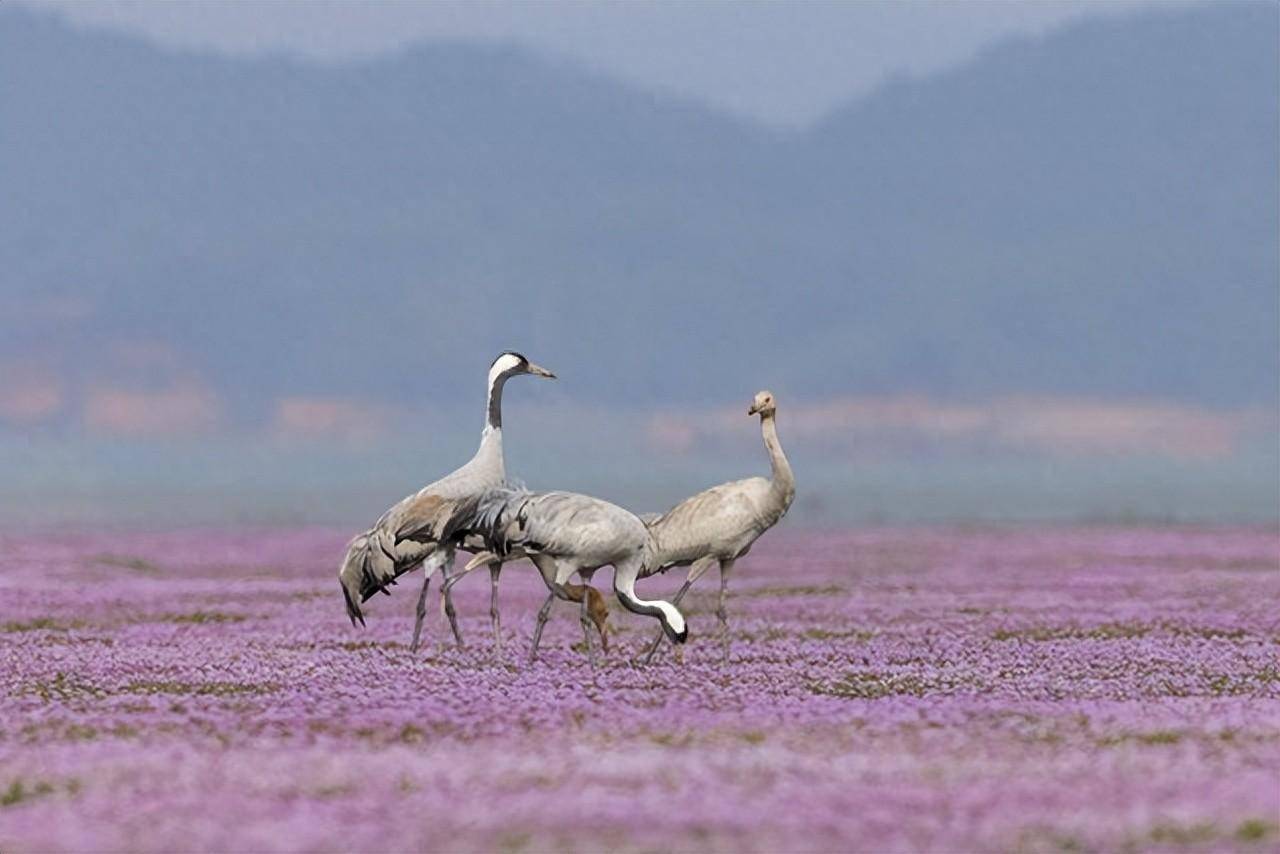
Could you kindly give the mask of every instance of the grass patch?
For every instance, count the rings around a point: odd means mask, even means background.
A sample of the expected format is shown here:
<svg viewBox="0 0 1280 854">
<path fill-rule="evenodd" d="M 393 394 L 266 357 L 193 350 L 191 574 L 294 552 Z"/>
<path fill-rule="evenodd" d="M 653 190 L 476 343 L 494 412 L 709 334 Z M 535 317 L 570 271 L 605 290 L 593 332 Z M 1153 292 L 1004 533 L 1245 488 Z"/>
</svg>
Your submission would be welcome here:
<svg viewBox="0 0 1280 854">
<path fill-rule="evenodd" d="M 278 687 L 264 683 L 249 683 L 222 681 L 199 683 L 172 681 L 134 681 L 122 688 L 122 693 L 153 695 L 158 694 L 192 696 L 221 696 L 263 695 L 275 692 Z"/>
<path fill-rule="evenodd" d="M 990 635 L 995 641 L 1022 640 L 1036 642 L 1091 639 L 1107 640 L 1126 639 L 1143 637 L 1152 631 L 1152 627 L 1148 624 L 1129 622 L 1111 622 L 1092 627 L 1070 626 L 1038 626 L 1016 629 L 998 629 Z"/>
<path fill-rule="evenodd" d="M 778 641 L 790 638 L 793 634 L 784 629 L 774 626 L 770 626 L 762 631 L 754 632 L 748 630 L 732 631 L 732 638 L 749 643 Z"/>
<path fill-rule="evenodd" d="M 369 649 L 404 648 L 408 646 L 402 642 L 392 641 L 349 641 L 339 643 L 338 648 L 347 651 L 357 651 Z"/>
<path fill-rule="evenodd" d="M 825 596 L 842 594 L 846 592 L 844 588 L 836 585 L 819 586 L 815 585 L 795 585 L 793 586 L 769 586 L 743 591 L 740 595 L 751 597 L 788 596 Z"/>
<path fill-rule="evenodd" d="M 60 671 L 55 674 L 54 679 L 49 681 L 38 680 L 29 684 L 25 693 L 33 693 L 39 696 L 43 701 L 48 702 L 56 700 L 61 701 L 84 698 L 98 698 L 104 696 L 106 692 L 91 683 L 81 681 Z"/>
<path fill-rule="evenodd" d="M 996 641 L 1019 640 L 1038 642 L 1093 639 L 1100 640 L 1111 640 L 1143 637 L 1153 632 L 1162 631 L 1176 636 L 1200 638 L 1210 640 L 1242 640 L 1250 636 L 1245 629 L 1189 625 L 1168 621 L 1152 624 L 1116 621 L 1089 627 L 1075 625 L 1055 626 L 1035 626 L 1020 628 L 1001 628 L 993 632 L 991 636 Z"/>
<path fill-rule="evenodd" d="M 740 742 L 754 746 L 765 743 L 769 737 L 767 732 L 760 730 L 711 729 L 695 732 L 688 730 L 660 731 L 649 730 L 634 736 L 647 739 L 650 743 L 664 747 L 677 748 L 688 748 L 692 746 L 713 744 L 718 745 L 735 742 Z M 607 743 L 612 747 L 616 743 L 610 739 Z"/>
<path fill-rule="evenodd" d="M 1126 733 L 1104 737 L 1097 740 L 1099 746 L 1108 747 L 1130 742 L 1145 745 L 1165 745 L 1176 744 L 1184 740 L 1186 733 L 1176 730 L 1155 730 L 1150 732 Z"/>
<path fill-rule="evenodd" d="M 1184 825 L 1169 823 L 1157 825 L 1150 830 L 1148 837 L 1152 842 L 1159 844 L 1169 844 L 1183 846 L 1197 845 L 1214 840 L 1219 834 L 1217 828 L 1211 823 L 1203 822 L 1194 824 Z"/>
<path fill-rule="evenodd" d="M 876 632 L 868 630 L 846 629 L 839 630 L 835 629 L 810 628 L 803 631 L 801 636 L 807 639 L 816 640 L 838 640 L 849 639 L 861 641 L 867 641 L 872 639 L 876 636 Z"/>
<path fill-rule="evenodd" d="M 320 786 L 304 791 L 307 796 L 319 799 L 329 799 L 348 796 L 355 791 L 355 787 L 350 784 L 333 784 Z"/>
<path fill-rule="evenodd" d="M 115 646 L 115 639 L 108 637 L 74 635 L 67 633 L 53 633 L 45 636 L 36 642 L 41 646 L 81 646 L 88 645 Z"/>
<path fill-rule="evenodd" d="M 1270 839 L 1280 835 L 1280 824 L 1262 819 L 1253 818 L 1243 821 L 1235 830 L 1234 837 L 1238 840 L 1244 842 L 1258 842 Z"/>
<path fill-rule="evenodd" d="M 501 854 L 518 854 L 528 850 L 533 840 L 532 834 L 525 832 L 514 832 L 508 831 L 500 834 L 497 838 L 495 844 L 495 850 Z"/>
<path fill-rule="evenodd" d="M 151 575 L 157 575 L 163 573 L 163 568 L 156 564 L 139 557 L 125 556 L 106 554 L 96 556 L 92 559 L 94 563 L 107 566 L 126 569 L 133 571 Z"/>
<path fill-rule="evenodd" d="M 1161 626 L 1174 635 L 1190 637 L 1196 637 L 1211 640 L 1219 639 L 1232 640 L 1242 640 L 1250 635 L 1246 630 L 1237 628 L 1231 629 L 1202 626 L 1191 626 L 1170 622 L 1165 622 Z"/>
<path fill-rule="evenodd" d="M 29 785 L 20 779 L 12 781 L 10 785 L 0 793 L 0 807 L 10 807 L 37 798 L 53 794 L 58 788 L 46 781 L 38 781 Z"/>
<path fill-rule="evenodd" d="M 1280 681 L 1280 668 L 1275 665 L 1268 665 L 1253 673 L 1241 674 L 1221 673 L 1210 676 L 1208 686 L 1212 696 L 1243 696 L 1255 694 L 1264 686 L 1269 686 Z"/>
<path fill-rule="evenodd" d="M 17 633 L 37 631 L 57 631 L 64 632 L 85 627 L 86 623 L 79 620 L 63 620 L 51 617 L 40 617 L 25 621 L 9 621 L 0 625 L 0 631 L 8 633 Z"/>
<path fill-rule="evenodd" d="M 733 639 L 750 643 L 779 641 L 795 638 L 823 641 L 851 640 L 861 642 L 866 642 L 876 637 L 878 633 L 872 630 L 811 628 L 798 631 L 778 625 L 770 625 L 759 631 L 753 631 L 746 629 L 731 629 L 731 635 Z"/>
<path fill-rule="evenodd" d="M 247 621 L 248 617 L 242 615 L 216 611 L 208 611 L 198 610 L 193 612 L 163 614 L 154 619 L 158 622 L 168 622 L 178 624 L 213 624 L 236 623 Z"/>
<path fill-rule="evenodd" d="M 308 642 L 290 643 L 274 645 L 274 649 L 293 651 L 316 652 L 323 650 L 342 650 L 348 652 L 358 652 L 368 650 L 408 649 L 408 644 L 397 641 L 347 641 L 343 642 L 319 641 Z"/>
<path fill-rule="evenodd" d="M 887 697 L 905 695 L 919 697 L 925 696 L 931 689 L 920 677 L 908 674 L 896 675 L 879 674 L 872 671 L 852 671 L 839 681 L 822 683 L 810 683 L 809 690 L 813 694 L 853 699 L 879 699 Z"/>
<path fill-rule="evenodd" d="M 90 725 L 80 724 L 70 724 L 60 731 L 61 737 L 69 741 L 94 741 L 101 737 L 106 736 L 121 738 L 133 738 L 140 735 L 140 729 L 124 724 L 117 724 L 109 729 L 104 730 Z"/>
<path fill-rule="evenodd" d="M 1046 828 L 1035 828 L 1021 832 L 1018 843 L 1012 850 L 1019 852 L 1031 852 L 1054 851 L 1070 854 L 1090 850 L 1086 844 L 1076 837 L 1060 831 Z"/>
</svg>

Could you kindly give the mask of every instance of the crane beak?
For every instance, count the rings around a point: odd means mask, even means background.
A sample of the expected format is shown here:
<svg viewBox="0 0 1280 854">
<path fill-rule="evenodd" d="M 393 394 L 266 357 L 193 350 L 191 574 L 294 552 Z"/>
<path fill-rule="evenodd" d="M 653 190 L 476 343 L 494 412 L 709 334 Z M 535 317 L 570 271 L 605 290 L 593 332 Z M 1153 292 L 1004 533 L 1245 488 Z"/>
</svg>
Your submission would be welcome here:
<svg viewBox="0 0 1280 854">
<path fill-rule="evenodd" d="M 527 373 L 544 378 L 555 379 L 556 375 L 551 371 L 533 363 L 529 363 L 527 370 Z"/>
<path fill-rule="evenodd" d="M 748 411 L 748 415 L 755 415 L 760 411 L 757 405 L 753 404 Z"/>
</svg>

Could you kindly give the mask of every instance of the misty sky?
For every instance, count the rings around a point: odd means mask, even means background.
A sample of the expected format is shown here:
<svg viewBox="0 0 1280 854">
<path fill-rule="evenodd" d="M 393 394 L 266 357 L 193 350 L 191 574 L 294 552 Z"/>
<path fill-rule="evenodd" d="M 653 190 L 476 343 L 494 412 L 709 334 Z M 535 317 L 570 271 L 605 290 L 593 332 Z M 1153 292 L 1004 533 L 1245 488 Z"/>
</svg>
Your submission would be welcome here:
<svg viewBox="0 0 1280 854">
<path fill-rule="evenodd" d="M 109 26 L 145 35 L 165 45 L 235 52 L 286 51 L 331 61 L 365 56 L 424 41 L 477 41 L 514 43 L 575 61 L 643 86 L 696 98 L 749 117 L 784 126 L 810 123 L 839 103 L 863 93 L 894 72 L 922 74 L 960 63 L 991 43 L 1017 34 L 1038 33 L 1082 17 L 1131 13 L 1143 0 L 1096 0 L 1092 2 L 808 2 L 800 4 L 745 2 L 588 2 L 566 3 L 504 2 L 362 3 L 336 2 L 81 2 L 20 0 L 30 5 L 54 9 L 77 23 Z"/>
</svg>

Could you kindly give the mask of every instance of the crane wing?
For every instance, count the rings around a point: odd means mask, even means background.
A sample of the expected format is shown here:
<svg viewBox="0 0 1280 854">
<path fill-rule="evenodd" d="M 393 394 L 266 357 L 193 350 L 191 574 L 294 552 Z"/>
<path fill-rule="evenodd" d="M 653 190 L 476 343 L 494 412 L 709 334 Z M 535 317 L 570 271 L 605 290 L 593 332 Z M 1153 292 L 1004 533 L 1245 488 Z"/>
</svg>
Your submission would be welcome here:
<svg viewBox="0 0 1280 854">
<path fill-rule="evenodd" d="M 459 531 L 468 527 L 474 519 L 479 503 L 479 496 L 465 496 L 450 498 L 434 493 L 419 493 L 406 501 L 397 516 L 394 534 L 396 542 L 411 540 L 419 542 L 433 541 L 439 542 L 447 539 Z"/>
<path fill-rule="evenodd" d="M 662 566 L 687 563 L 707 555 L 726 558 L 734 557 L 768 526 L 762 518 L 759 507 L 761 500 L 768 491 L 768 481 L 762 478 L 750 478 L 716 486 L 690 497 L 674 507 L 649 526 L 658 543 Z"/>
</svg>

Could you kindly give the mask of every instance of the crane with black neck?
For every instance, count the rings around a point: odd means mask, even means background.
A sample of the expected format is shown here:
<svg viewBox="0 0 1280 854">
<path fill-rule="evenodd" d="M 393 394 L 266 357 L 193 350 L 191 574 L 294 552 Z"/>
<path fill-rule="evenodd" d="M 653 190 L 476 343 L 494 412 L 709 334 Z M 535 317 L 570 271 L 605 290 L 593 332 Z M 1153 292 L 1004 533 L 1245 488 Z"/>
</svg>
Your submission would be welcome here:
<svg viewBox="0 0 1280 854">
<path fill-rule="evenodd" d="M 351 623 L 365 624 L 361 605 L 377 592 L 386 592 L 399 576 L 422 564 L 425 576 L 417 607 L 412 649 L 417 650 L 425 617 L 429 583 L 437 570 L 441 570 L 446 582 L 442 595 L 442 606 L 459 645 L 463 644 L 451 598 L 449 580 L 456 549 L 464 545 L 472 529 L 481 496 L 507 482 L 502 439 L 502 395 L 506 380 L 522 374 L 554 379 L 554 373 L 529 361 L 524 355 L 509 351 L 501 354 L 492 362 L 487 379 L 486 422 L 476 454 L 460 468 L 407 497 L 388 509 L 370 529 L 354 537 L 349 543 L 338 574 Z M 491 612 L 497 637 L 496 613 L 497 575 L 501 565 L 494 563 Z"/>
</svg>

